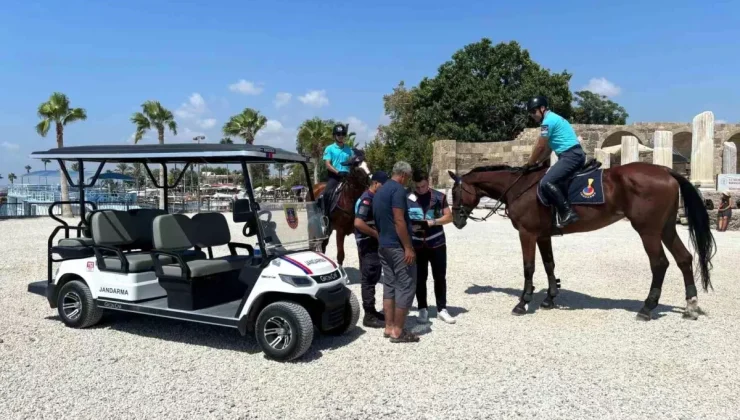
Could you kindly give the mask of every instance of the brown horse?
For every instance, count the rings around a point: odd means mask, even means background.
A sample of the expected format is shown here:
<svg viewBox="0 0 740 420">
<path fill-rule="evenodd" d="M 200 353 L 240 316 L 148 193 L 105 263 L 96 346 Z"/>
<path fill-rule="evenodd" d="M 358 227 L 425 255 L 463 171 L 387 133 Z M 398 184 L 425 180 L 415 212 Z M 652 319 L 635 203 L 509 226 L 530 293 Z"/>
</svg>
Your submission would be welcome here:
<svg viewBox="0 0 740 420">
<path fill-rule="evenodd" d="M 637 315 L 637 319 L 650 320 L 652 312 L 658 305 L 665 274 L 669 265 L 663 246 L 669 249 L 683 275 L 686 293 L 687 305 L 684 318 L 697 319 L 700 313 L 692 266 L 692 257 L 676 232 L 676 221 L 680 190 L 689 224 L 689 231 L 694 250 L 698 253 L 698 263 L 702 285 L 706 292 L 711 285 L 710 278 L 711 261 L 716 247 L 710 227 L 708 214 L 698 191 L 686 178 L 666 167 L 640 162 L 636 162 L 609 169 L 603 169 L 603 205 L 573 205 L 581 220 L 564 227 L 559 233 L 553 227 L 552 210 L 539 202 L 536 193 L 537 187 L 547 168 L 544 164 L 529 168 L 511 167 L 507 165 L 479 167 L 460 177 L 451 171 L 450 175 L 455 182 L 453 188 L 453 218 L 456 228 L 462 229 L 483 195 L 497 200 L 504 205 L 514 228 L 519 231 L 524 267 L 524 289 L 518 303 L 512 311 L 515 315 L 525 314 L 534 290 L 532 279 L 535 267 L 535 253 L 538 245 L 548 279 L 547 296 L 540 306 L 545 309 L 553 308 L 560 284 L 554 273 L 555 264 L 552 251 L 551 236 L 558 233 L 564 234 L 593 231 L 610 225 L 626 217 L 640 236 L 649 259 L 652 273 L 652 284 L 647 298 Z"/>
<path fill-rule="evenodd" d="M 354 232 L 354 208 L 356 202 L 369 185 L 369 177 L 370 171 L 364 159 L 364 151 L 357 149 L 353 149 L 355 155 L 344 164 L 350 168 L 350 172 L 339 192 L 338 202 L 336 208 L 330 213 L 329 228 L 326 234 L 326 238 L 321 244 L 320 251 L 325 253 L 332 232 L 336 232 L 337 257 L 338 264 L 342 267 L 345 256 L 344 249 L 344 238 Z M 313 190 L 314 197 L 318 197 L 323 193 L 326 183 L 319 183 L 314 185 Z"/>
</svg>

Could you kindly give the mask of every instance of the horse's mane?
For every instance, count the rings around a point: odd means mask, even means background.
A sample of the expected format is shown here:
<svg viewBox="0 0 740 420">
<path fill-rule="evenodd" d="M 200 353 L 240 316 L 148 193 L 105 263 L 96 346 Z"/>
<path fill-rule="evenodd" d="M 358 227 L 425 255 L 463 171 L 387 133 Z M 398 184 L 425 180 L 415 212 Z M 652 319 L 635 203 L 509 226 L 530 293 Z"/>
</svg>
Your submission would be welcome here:
<svg viewBox="0 0 740 420">
<path fill-rule="evenodd" d="M 504 164 L 499 165 L 495 165 L 485 166 L 476 167 L 469 171 L 468 174 L 472 173 L 489 172 L 500 171 L 507 170 L 505 171 L 516 172 L 521 171 L 525 168 L 521 167 L 517 167 Z"/>
</svg>

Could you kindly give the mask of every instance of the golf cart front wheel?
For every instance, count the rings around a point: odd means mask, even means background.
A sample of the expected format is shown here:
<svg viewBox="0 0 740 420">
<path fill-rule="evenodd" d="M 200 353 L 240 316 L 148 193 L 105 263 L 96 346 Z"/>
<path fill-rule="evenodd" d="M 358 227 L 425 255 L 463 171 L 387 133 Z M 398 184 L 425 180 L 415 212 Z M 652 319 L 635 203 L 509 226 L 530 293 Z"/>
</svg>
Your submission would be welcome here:
<svg viewBox="0 0 740 420">
<path fill-rule="evenodd" d="M 61 319 L 67 327 L 78 328 L 85 328 L 97 324 L 103 316 L 103 309 L 98 307 L 95 302 L 90 290 L 86 284 L 77 280 L 66 283 L 59 292 L 57 300 L 57 308 Z"/>
<path fill-rule="evenodd" d="M 295 359 L 303 355 L 309 348 L 313 340 L 313 323 L 308 311 L 303 307 L 295 303 L 282 301 L 273 303 L 265 307 L 260 313 L 257 319 L 255 333 L 259 345 L 268 358 L 280 361 L 287 361 Z"/>
</svg>

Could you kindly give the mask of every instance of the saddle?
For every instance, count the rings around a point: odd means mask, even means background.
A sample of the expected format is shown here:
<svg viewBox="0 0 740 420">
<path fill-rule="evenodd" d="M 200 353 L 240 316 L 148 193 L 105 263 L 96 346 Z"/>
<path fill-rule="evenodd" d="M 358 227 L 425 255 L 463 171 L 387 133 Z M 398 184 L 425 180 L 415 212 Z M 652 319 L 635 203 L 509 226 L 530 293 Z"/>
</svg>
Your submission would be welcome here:
<svg viewBox="0 0 740 420">
<path fill-rule="evenodd" d="M 327 197 L 325 192 L 321 193 L 320 204 L 322 210 L 327 217 L 337 208 L 340 195 L 346 185 L 346 181 L 341 181 L 331 194 Z"/>
<path fill-rule="evenodd" d="M 602 163 L 595 159 L 591 158 L 579 169 L 569 177 L 558 185 L 561 190 L 571 205 L 598 205 L 606 203 L 603 188 L 603 169 L 601 169 Z M 556 207 L 547 201 L 540 193 L 538 188 L 537 195 L 540 202 L 551 209 L 553 230 L 562 234 L 559 228 L 557 228 L 557 219 L 558 215 Z"/>
</svg>

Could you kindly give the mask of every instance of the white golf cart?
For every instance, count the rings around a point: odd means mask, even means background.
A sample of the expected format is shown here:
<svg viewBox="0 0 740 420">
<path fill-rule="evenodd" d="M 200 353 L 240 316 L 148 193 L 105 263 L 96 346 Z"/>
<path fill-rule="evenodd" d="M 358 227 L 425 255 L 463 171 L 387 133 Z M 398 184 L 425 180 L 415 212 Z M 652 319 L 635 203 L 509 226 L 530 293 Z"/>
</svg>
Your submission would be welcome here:
<svg viewBox="0 0 740 420">
<path fill-rule="evenodd" d="M 283 361 L 298 358 L 308 350 L 314 337 L 314 326 L 325 334 L 342 334 L 355 327 L 359 317 L 359 301 L 346 286 L 347 274 L 332 259 L 309 250 L 323 239 L 322 214 L 311 191 L 306 202 L 258 204 L 255 200 L 247 165 L 277 163 L 300 164 L 308 181 L 307 157 L 279 149 L 253 145 L 208 145 L 172 144 L 168 145 L 92 146 L 68 147 L 33 153 L 32 158 L 57 160 L 70 185 L 79 189 L 79 201 L 56 202 L 49 209 L 49 215 L 60 223 L 48 237 L 48 279 L 28 284 L 28 291 L 45 296 L 67 326 L 83 329 L 99 322 L 105 310 L 122 311 L 236 328 L 243 336 L 253 332 L 266 357 Z M 196 164 L 241 164 L 247 198 L 234 200 L 233 223 L 243 224 L 242 232 L 246 238 L 253 238 L 254 245 L 232 242 L 227 218 L 221 213 L 173 214 L 168 213 L 168 190 L 177 187 L 190 166 Z M 155 187 L 163 189 L 165 209 L 135 209 L 127 210 L 97 209 L 94 203 L 85 200 L 84 189 L 94 186 L 104 164 L 141 163 Z M 160 185 L 150 169 L 149 164 L 158 164 L 166 174 L 168 164 L 180 164 L 185 166 L 173 185 Z M 52 208 L 68 203 L 79 209 L 81 221 L 73 227 L 54 215 Z M 88 185 L 84 183 L 84 163 L 97 163 L 97 171 Z M 64 165 L 70 161 L 79 163 L 79 179 L 74 183 Z M 216 247 L 229 251 L 225 256 L 213 256 Z M 64 238 L 55 241 L 58 231 L 64 231 Z"/>
</svg>

